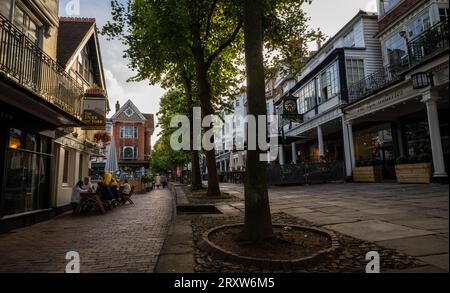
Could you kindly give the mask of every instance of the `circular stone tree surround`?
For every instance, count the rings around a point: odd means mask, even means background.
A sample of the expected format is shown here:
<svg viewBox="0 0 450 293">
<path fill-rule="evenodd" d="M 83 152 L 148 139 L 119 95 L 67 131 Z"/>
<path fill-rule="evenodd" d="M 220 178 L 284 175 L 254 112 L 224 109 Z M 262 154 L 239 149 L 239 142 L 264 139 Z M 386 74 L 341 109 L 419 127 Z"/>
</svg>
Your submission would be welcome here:
<svg viewBox="0 0 450 293">
<path fill-rule="evenodd" d="M 273 224 L 274 229 L 293 229 L 310 233 L 313 233 L 328 238 L 330 244 L 329 247 L 314 252 L 309 255 L 300 258 L 290 259 L 276 259 L 256 257 L 241 255 L 223 248 L 218 245 L 211 240 L 210 236 L 222 230 L 237 228 L 243 228 L 243 224 L 231 224 L 213 228 L 205 232 L 199 244 L 200 249 L 201 249 L 209 254 L 222 260 L 243 265 L 252 265 L 263 269 L 276 270 L 288 270 L 299 269 L 313 265 L 318 263 L 326 256 L 337 254 L 339 250 L 339 243 L 334 233 L 330 231 L 325 231 L 320 229 L 288 224 Z"/>
</svg>

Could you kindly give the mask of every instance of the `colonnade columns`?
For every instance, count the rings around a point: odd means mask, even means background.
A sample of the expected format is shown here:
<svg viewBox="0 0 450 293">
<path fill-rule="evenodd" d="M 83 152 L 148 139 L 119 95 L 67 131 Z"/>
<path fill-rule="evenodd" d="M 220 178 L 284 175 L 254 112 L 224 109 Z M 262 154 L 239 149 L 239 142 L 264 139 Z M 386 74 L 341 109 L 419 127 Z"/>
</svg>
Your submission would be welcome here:
<svg viewBox="0 0 450 293">
<path fill-rule="evenodd" d="M 445 169 L 443 151 L 440 131 L 440 127 L 437 108 L 436 99 L 432 95 L 431 91 L 428 90 L 422 93 L 423 101 L 426 104 L 431 145 L 433 162 L 434 171 L 432 179 L 433 182 L 444 182 L 448 180 L 448 176 Z"/>
<path fill-rule="evenodd" d="M 296 143 L 292 143 L 291 145 L 292 151 L 292 162 L 293 164 L 297 164 L 297 158 Z"/>
<path fill-rule="evenodd" d="M 280 165 L 284 165 L 285 163 L 284 152 L 284 148 L 282 144 L 280 144 L 278 148 L 279 152 L 279 163 Z"/>
<path fill-rule="evenodd" d="M 343 136 L 344 150 L 345 161 L 346 173 L 346 177 L 348 178 L 352 176 L 352 171 L 355 166 L 354 152 L 353 135 L 351 123 L 350 121 L 345 121 L 343 118 L 342 121 Z"/>
<path fill-rule="evenodd" d="M 319 154 L 319 158 L 324 156 L 324 149 L 323 136 L 322 127 L 319 125 L 318 127 L 317 125 L 318 142 Z"/>
</svg>

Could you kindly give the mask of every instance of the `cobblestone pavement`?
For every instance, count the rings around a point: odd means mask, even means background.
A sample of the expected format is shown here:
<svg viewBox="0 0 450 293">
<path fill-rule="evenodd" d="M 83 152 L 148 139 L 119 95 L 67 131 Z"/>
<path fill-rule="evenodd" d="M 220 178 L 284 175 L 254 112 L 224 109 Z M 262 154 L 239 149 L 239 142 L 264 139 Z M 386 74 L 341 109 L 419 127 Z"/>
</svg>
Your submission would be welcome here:
<svg viewBox="0 0 450 293">
<path fill-rule="evenodd" d="M 134 205 L 126 205 L 108 212 L 104 215 L 93 213 L 86 215 L 78 215 L 66 214 L 48 221 L 0 235 L 0 272 L 64 272 L 67 262 L 65 256 L 68 251 L 77 251 L 80 256 L 80 269 L 82 273 L 95 272 L 153 272 L 166 235 L 172 219 L 173 207 L 173 199 L 171 193 L 167 190 L 158 190 L 146 194 L 133 196 Z"/>
<path fill-rule="evenodd" d="M 400 251 L 408 255 L 413 256 L 427 264 L 429 271 L 449 271 L 449 185 L 420 185 L 416 184 L 408 185 L 389 183 L 371 184 L 343 183 L 341 184 L 327 184 L 304 186 L 274 187 L 269 190 L 272 213 L 282 212 L 311 222 L 319 226 L 391 249 Z M 219 207 L 228 214 L 238 214 L 244 212 L 244 202 L 226 203 Z M 222 191 L 243 198 L 243 185 L 221 184 Z"/>
</svg>

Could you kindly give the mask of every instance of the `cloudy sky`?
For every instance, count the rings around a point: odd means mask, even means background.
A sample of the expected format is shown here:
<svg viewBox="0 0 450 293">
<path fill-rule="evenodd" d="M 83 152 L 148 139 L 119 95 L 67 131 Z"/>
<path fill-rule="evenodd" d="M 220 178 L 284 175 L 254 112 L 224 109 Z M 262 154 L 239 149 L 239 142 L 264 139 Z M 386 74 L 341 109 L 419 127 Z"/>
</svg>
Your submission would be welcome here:
<svg viewBox="0 0 450 293">
<path fill-rule="evenodd" d="M 119 41 L 107 41 L 104 37 L 100 37 L 101 50 L 111 108 L 114 109 L 117 99 L 122 105 L 130 98 L 143 113 L 157 113 L 159 108 L 159 100 L 165 91 L 158 86 L 151 86 L 146 82 L 134 83 L 127 83 L 127 79 L 135 74 L 127 66 L 128 60 L 122 58 L 124 47 Z M 368 11 L 376 11 L 376 0 L 314 0 L 311 5 L 305 5 L 305 9 L 310 17 L 310 26 L 314 28 L 320 28 L 328 38 L 333 35 L 361 9 Z M 92 17 L 96 18 L 98 27 L 101 27 L 111 16 L 111 9 L 110 0 L 78 0 L 80 4 L 79 15 L 71 15 L 75 10 L 67 10 L 67 6 L 72 2 L 77 2 L 77 0 L 60 0 L 60 16 L 71 16 Z M 156 143 L 158 130 L 157 129 L 151 143 Z"/>
</svg>

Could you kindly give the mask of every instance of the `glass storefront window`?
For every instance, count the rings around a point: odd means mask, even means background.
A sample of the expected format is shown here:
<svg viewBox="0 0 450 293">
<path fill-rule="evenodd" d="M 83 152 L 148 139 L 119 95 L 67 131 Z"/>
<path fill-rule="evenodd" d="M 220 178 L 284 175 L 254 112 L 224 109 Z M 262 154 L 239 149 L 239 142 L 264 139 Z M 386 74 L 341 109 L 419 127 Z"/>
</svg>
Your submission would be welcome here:
<svg viewBox="0 0 450 293">
<path fill-rule="evenodd" d="M 37 140 L 36 135 L 32 134 L 27 134 L 26 139 L 26 146 L 25 146 L 27 150 L 35 152 L 37 151 Z"/>
<path fill-rule="evenodd" d="M 428 125 L 427 121 L 423 120 L 423 121 L 410 122 L 404 125 L 404 131 L 406 139 L 407 154 L 411 156 L 418 155 L 426 153 L 427 154 L 431 154 L 431 147 L 429 131 Z"/>
<path fill-rule="evenodd" d="M 387 161 L 394 160 L 393 141 L 391 128 L 389 124 L 382 125 L 366 129 L 360 131 L 355 133 L 355 152 L 356 160 L 362 161 L 367 160 Z"/>
<path fill-rule="evenodd" d="M 23 135 L 22 131 L 17 129 L 11 128 L 10 131 L 8 147 L 11 148 L 16 149 L 23 148 L 23 139 L 22 135 Z"/>
<path fill-rule="evenodd" d="M 18 150 L 14 150 L 10 149 L 5 151 L 5 164 L 4 187 L 2 198 L 3 203 L 2 208 L 4 214 L 15 214 L 49 207 L 49 158 L 48 156 L 29 153 Z"/>
<path fill-rule="evenodd" d="M 49 139 L 45 137 L 40 137 L 40 149 L 39 151 L 44 154 L 51 154 L 51 149 L 49 141 Z"/>
</svg>

